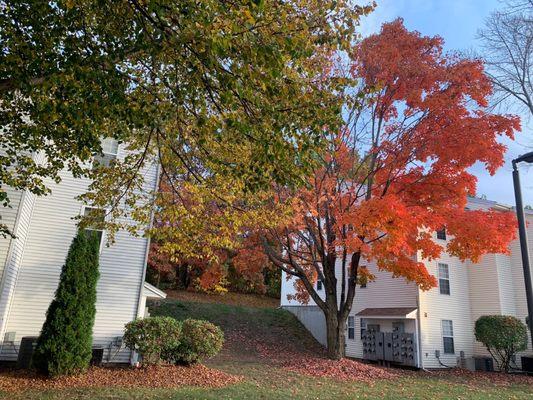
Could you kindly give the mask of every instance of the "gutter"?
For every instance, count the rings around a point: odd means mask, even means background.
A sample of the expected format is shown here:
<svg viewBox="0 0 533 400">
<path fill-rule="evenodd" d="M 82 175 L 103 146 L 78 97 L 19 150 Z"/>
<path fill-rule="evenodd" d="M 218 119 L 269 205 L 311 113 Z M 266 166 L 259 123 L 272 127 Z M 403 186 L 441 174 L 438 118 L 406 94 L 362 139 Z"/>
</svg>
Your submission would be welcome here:
<svg viewBox="0 0 533 400">
<path fill-rule="evenodd" d="M 417 343 L 418 363 L 419 368 L 424 370 L 422 358 L 422 352 L 421 329 L 421 321 L 420 298 L 420 290 L 417 286 L 416 290 L 417 290 L 416 298 L 417 306 L 417 317 L 415 321 L 416 330 L 417 338 Z"/>
</svg>

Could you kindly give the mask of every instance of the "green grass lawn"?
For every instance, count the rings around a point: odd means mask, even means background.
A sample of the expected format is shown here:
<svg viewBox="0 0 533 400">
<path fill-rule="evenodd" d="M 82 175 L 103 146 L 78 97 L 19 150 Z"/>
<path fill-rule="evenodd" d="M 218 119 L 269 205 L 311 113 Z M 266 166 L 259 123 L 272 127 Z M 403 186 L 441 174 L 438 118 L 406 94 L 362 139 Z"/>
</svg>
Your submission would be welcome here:
<svg viewBox="0 0 533 400">
<path fill-rule="evenodd" d="M 169 315 L 180 319 L 190 317 L 207 319 L 218 324 L 227 332 L 228 340 L 222 353 L 206 363 L 209 367 L 219 369 L 229 373 L 244 376 L 243 382 L 222 388 L 213 389 L 198 388 L 158 389 L 126 389 L 110 388 L 31 392 L 5 395 L 6 399 L 142 399 L 291 399 L 430 399 L 533 399 L 533 386 L 524 384 L 514 384 L 505 386 L 483 379 L 450 375 L 432 375 L 425 373 L 407 372 L 392 380 L 377 380 L 373 384 L 341 381 L 329 378 L 316 378 L 290 372 L 255 352 L 250 342 L 238 338 L 254 332 L 266 346 L 276 346 L 276 342 L 292 346 L 302 351 L 313 350 L 317 345 L 290 313 L 281 310 L 238 307 L 226 305 L 191 303 L 169 300 L 163 302 L 156 308 L 152 308 L 152 315 Z"/>
</svg>

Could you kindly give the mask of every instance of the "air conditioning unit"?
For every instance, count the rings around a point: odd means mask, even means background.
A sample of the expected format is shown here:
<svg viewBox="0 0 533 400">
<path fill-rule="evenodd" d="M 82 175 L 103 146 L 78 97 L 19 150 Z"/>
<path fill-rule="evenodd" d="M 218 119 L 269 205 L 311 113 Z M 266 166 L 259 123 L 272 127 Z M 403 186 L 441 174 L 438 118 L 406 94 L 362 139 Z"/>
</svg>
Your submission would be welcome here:
<svg viewBox="0 0 533 400">
<path fill-rule="evenodd" d="M 3 340 L 4 345 L 9 345 L 13 346 L 15 341 L 16 332 L 6 332 L 4 336 L 4 342 Z"/>
<path fill-rule="evenodd" d="M 522 370 L 529 373 L 533 373 L 533 357 L 522 356 L 521 358 Z"/>
<path fill-rule="evenodd" d="M 104 347 L 93 347 L 92 350 L 92 355 L 91 359 L 90 364 L 95 366 L 99 366 L 103 363 L 104 353 Z"/>
<path fill-rule="evenodd" d="M 28 369 L 31 365 L 31 361 L 33 353 L 37 344 L 38 336 L 28 336 L 26 337 L 22 337 L 18 353 L 17 364 L 17 368 Z"/>
</svg>

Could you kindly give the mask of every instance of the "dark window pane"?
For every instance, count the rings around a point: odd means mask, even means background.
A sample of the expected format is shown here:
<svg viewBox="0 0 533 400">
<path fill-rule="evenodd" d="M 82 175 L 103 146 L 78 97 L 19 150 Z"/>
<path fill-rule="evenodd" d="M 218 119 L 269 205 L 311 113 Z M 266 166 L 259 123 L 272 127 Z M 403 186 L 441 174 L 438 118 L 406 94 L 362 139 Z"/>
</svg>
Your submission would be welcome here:
<svg viewBox="0 0 533 400">
<path fill-rule="evenodd" d="M 454 341 L 453 337 L 443 337 L 444 349 L 444 353 L 447 354 L 453 354 L 454 352 Z"/>
<path fill-rule="evenodd" d="M 439 284 L 440 294 L 449 295 L 450 295 L 450 285 L 449 280 L 445 279 L 439 279 Z"/>
<path fill-rule="evenodd" d="M 349 328 L 348 331 L 348 338 L 353 340 L 355 336 L 355 329 L 353 328 Z"/>
<path fill-rule="evenodd" d="M 446 240 L 446 232 L 445 228 L 442 229 L 437 231 L 437 239 L 444 240 Z"/>
<path fill-rule="evenodd" d="M 318 280 L 317 283 L 317 291 L 321 291 L 323 288 L 323 284 L 321 280 Z"/>
</svg>

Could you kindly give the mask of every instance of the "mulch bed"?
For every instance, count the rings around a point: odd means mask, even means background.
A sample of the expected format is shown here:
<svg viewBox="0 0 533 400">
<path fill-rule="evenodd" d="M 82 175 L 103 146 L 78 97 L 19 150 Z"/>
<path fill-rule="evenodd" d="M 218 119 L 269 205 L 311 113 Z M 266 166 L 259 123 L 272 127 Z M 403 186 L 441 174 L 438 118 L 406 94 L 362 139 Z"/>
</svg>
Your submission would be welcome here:
<svg viewBox="0 0 533 400">
<path fill-rule="evenodd" d="M 154 388 L 172 388 L 186 386 L 215 387 L 221 387 L 239 382 L 244 378 L 232 375 L 201 365 L 196 365 L 189 367 L 164 365 L 166 366 L 153 366 L 142 368 L 118 367 L 91 367 L 87 373 L 78 376 L 62 377 L 53 379 L 44 377 L 28 370 L 0 370 L 0 391 L 13 392 L 31 390 L 39 390 L 94 387 L 120 387 L 131 388 L 135 387 Z"/>
</svg>

